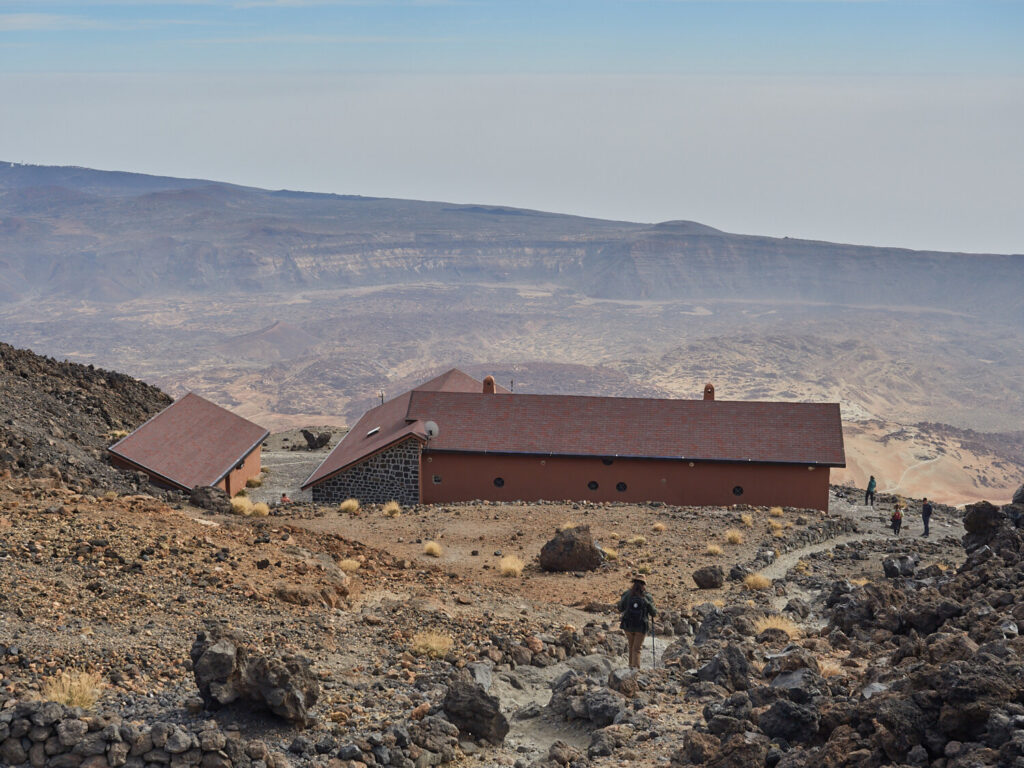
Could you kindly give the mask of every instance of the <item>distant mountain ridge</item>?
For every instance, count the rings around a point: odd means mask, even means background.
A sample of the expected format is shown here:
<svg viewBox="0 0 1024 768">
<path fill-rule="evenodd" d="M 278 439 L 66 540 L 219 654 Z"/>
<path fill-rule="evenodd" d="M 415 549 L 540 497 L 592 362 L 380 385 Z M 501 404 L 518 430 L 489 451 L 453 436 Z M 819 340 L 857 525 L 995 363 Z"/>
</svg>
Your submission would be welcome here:
<svg viewBox="0 0 1024 768">
<path fill-rule="evenodd" d="M 680 221 L 646 224 L 603 220 L 503 207 L 267 190 L 206 181 L 64 167 L 1 164 L 0 173 L 0 302 L 57 294 L 80 299 L 120 301 L 140 296 L 347 287 L 435 282 L 451 285 L 482 283 L 543 284 L 602 299 L 659 300 L 719 299 L 828 302 L 841 293 L 847 303 L 928 306 L 938 309 L 979 308 L 1014 322 L 1024 322 L 1024 256 L 933 252 L 730 234 L 696 222 Z"/>
</svg>

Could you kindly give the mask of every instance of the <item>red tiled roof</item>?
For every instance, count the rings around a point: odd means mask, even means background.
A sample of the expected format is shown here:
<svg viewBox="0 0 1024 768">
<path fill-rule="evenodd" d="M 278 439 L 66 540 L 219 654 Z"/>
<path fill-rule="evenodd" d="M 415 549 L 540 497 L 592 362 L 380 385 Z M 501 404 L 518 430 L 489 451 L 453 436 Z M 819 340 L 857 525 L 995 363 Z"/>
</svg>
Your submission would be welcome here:
<svg viewBox="0 0 1024 768">
<path fill-rule="evenodd" d="M 425 442 L 424 422 L 436 421 L 440 433 L 429 442 L 431 451 L 654 458 L 846 466 L 839 404 L 813 403 L 683 400 L 552 395 L 482 394 L 479 387 L 437 391 L 429 388 L 452 371 L 368 412 L 302 486 L 307 487 L 411 436 Z"/>
<path fill-rule="evenodd" d="M 216 484 L 265 439 L 269 431 L 193 393 L 188 393 L 108 449 L 112 453 L 158 476 L 183 489 Z"/>
</svg>

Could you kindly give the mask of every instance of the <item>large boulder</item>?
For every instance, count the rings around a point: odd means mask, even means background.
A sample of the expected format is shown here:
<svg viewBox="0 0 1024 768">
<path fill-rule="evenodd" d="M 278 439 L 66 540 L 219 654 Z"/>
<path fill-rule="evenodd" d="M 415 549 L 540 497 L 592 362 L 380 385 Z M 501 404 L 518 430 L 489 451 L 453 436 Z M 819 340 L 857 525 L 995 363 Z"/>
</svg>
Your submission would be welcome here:
<svg viewBox="0 0 1024 768">
<path fill-rule="evenodd" d="M 1015 492 L 1012 497 L 1011 502 L 1013 504 L 1020 504 L 1024 505 L 1024 484 L 1022 484 Z"/>
<path fill-rule="evenodd" d="M 324 432 L 315 434 L 308 429 L 302 429 L 301 433 L 306 441 L 309 450 L 318 450 L 328 445 L 332 436 L 332 432 Z"/>
<path fill-rule="evenodd" d="M 1005 521 L 1005 516 L 999 508 L 985 500 L 966 506 L 963 524 L 966 532 L 962 541 L 965 548 L 969 553 L 990 542 Z"/>
<path fill-rule="evenodd" d="M 210 486 L 197 486 L 192 489 L 189 499 L 189 503 L 196 507 L 220 514 L 231 514 L 230 497 L 224 490 Z"/>
<path fill-rule="evenodd" d="M 449 687 L 443 703 L 443 708 L 447 717 L 462 733 L 485 739 L 493 744 L 501 744 L 509 730 L 509 723 L 500 710 L 498 698 L 487 693 L 481 685 L 475 682 L 466 680 L 455 680 Z"/>
<path fill-rule="evenodd" d="M 198 633 L 190 652 L 196 684 L 207 707 L 213 709 L 236 703 L 249 703 L 269 710 L 283 719 L 304 724 L 309 720 L 308 711 L 319 699 L 320 687 L 310 668 L 309 660 L 299 656 L 285 655 L 274 657 L 253 652 L 240 634 L 219 623 L 210 622 L 204 631 Z"/>
<path fill-rule="evenodd" d="M 899 555 L 885 558 L 882 564 L 886 578 L 910 577 L 914 576 L 917 563 L 917 558 L 913 555 Z"/>
<path fill-rule="evenodd" d="M 541 567 L 547 571 L 587 571 L 596 569 L 602 562 L 602 553 L 594 544 L 589 526 L 585 525 L 559 531 L 556 536 L 542 547 L 539 559 Z"/>
<path fill-rule="evenodd" d="M 699 589 L 717 589 L 722 587 L 724 583 L 724 572 L 720 566 L 715 565 L 703 567 L 697 570 L 691 575 Z"/>
<path fill-rule="evenodd" d="M 697 675 L 698 679 L 711 682 L 724 688 L 729 691 L 740 691 L 749 689 L 751 685 L 750 676 L 750 666 L 742 650 L 737 646 L 730 643 L 724 647 L 705 665 L 698 670 Z"/>
</svg>

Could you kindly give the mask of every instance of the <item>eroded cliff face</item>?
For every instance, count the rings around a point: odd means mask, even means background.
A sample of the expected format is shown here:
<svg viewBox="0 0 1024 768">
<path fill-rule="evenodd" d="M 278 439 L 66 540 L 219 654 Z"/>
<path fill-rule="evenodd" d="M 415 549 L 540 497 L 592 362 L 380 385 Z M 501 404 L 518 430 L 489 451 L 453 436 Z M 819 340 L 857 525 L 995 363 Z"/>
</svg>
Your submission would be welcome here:
<svg viewBox="0 0 1024 768">
<path fill-rule="evenodd" d="M 350 287 L 438 282 L 451 285 L 504 283 L 554 286 L 602 299 L 771 299 L 779 301 L 827 301 L 841 293 L 845 301 L 869 304 L 898 302 L 914 306 L 979 305 L 1006 319 L 1024 320 L 1024 301 L 1014 287 L 1024 283 L 1024 257 L 923 252 L 729 234 L 686 220 L 653 225 L 600 220 L 500 207 L 268 191 L 206 182 L 63 168 L 0 166 L 0 232 L 5 244 L 0 262 L 0 301 L 16 300 L 35 293 L 99 300 L 119 300 L 154 294 Z"/>
</svg>

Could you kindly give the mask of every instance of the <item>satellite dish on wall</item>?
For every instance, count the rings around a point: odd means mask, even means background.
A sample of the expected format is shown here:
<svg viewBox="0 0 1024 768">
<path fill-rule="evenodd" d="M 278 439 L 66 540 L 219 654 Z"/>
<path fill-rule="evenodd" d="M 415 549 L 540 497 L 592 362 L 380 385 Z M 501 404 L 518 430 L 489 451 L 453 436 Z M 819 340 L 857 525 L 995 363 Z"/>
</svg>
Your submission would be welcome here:
<svg viewBox="0 0 1024 768">
<path fill-rule="evenodd" d="M 439 432 L 439 428 L 436 422 L 432 421 L 427 421 L 424 426 L 424 430 L 426 435 L 428 439 L 432 439 L 438 436 Z"/>
</svg>

